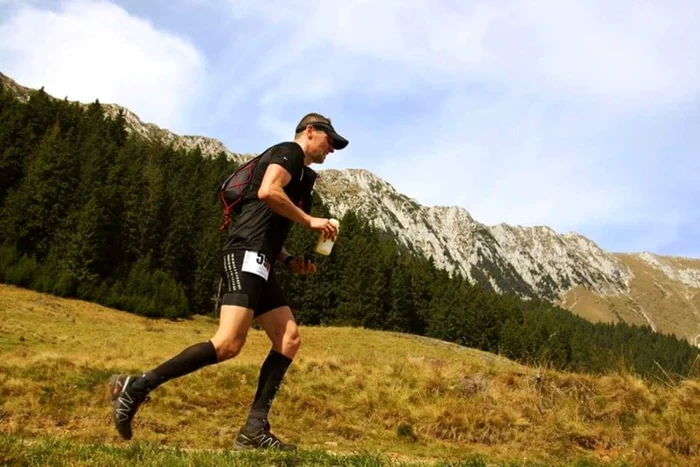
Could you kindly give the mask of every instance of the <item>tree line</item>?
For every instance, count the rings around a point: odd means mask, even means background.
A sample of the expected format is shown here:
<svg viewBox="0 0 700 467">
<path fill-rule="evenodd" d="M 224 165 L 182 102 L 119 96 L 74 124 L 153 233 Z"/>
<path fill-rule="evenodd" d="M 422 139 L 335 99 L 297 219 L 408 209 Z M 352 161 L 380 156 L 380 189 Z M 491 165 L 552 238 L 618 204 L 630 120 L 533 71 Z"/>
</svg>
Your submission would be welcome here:
<svg viewBox="0 0 700 467">
<path fill-rule="evenodd" d="M 150 317 L 185 318 L 193 314 L 213 314 L 218 277 L 217 258 L 225 233 L 218 229 L 223 217 L 216 192 L 221 182 L 236 166 L 223 154 L 205 158 L 199 149 L 183 150 L 128 134 L 123 114 L 107 117 L 98 101 L 88 106 L 49 97 L 43 90 L 35 91 L 25 103 L 0 86 L 0 281 L 60 296 L 79 298 Z M 406 250 L 360 215 L 350 212 L 341 218 L 341 233 L 330 257 L 315 256 L 319 273 L 303 277 L 280 271 L 280 280 L 301 325 L 348 325 L 428 336 L 504 355 L 520 362 L 577 371 L 602 372 L 623 368 L 651 378 L 672 378 L 697 372 L 699 350 L 673 336 L 654 332 L 649 328 L 623 324 L 593 324 L 544 300 L 522 300 L 515 296 L 497 294 L 436 267 L 432 259 Z M 286 248 L 293 253 L 311 253 L 316 240 L 314 234 L 295 225 Z M 332 213 L 315 194 L 313 215 L 330 217 Z"/>
</svg>

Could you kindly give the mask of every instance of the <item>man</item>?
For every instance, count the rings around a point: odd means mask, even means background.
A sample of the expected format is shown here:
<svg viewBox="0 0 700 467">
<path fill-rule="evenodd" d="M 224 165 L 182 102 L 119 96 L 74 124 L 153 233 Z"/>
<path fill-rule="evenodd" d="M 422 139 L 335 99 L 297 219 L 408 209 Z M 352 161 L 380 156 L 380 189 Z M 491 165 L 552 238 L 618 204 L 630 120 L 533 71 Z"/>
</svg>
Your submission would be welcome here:
<svg viewBox="0 0 700 467">
<path fill-rule="evenodd" d="M 132 438 L 131 423 L 136 412 L 149 393 L 168 380 L 186 375 L 203 367 L 233 358 L 241 351 L 253 319 L 257 319 L 272 343 L 272 348 L 261 368 L 257 391 L 247 421 L 238 434 L 234 444 L 237 449 L 262 448 L 295 449 L 271 433 L 267 419 L 270 406 L 300 345 L 299 331 L 291 310 L 286 301 L 272 267 L 273 258 L 294 272 L 303 274 L 316 272 L 315 265 L 303 257 L 292 257 L 283 246 L 293 221 L 335 240 L 337 229 L 328 219 L 309 216 L 311 192 L 317 174 L 308 167 L 311 163 L 322 164 L 328 154 L 347 146 L 348 142 L 335 131 L 329 119 L 313 112 L 303 118 L 297 127 L 294 141 L 277 144 L 266 151 L 253 172 L 249 193 L 253 193 L 243 204 L 229 231 L 228 240 L 222 251 L 220 266 L 224 287 L 218 330 L 210 340 L 189 347 L 176 356 L 140 376 L 114 375 L 111 381 L 114 421 L 119 434 L 126 439 Z"/>
</svg>

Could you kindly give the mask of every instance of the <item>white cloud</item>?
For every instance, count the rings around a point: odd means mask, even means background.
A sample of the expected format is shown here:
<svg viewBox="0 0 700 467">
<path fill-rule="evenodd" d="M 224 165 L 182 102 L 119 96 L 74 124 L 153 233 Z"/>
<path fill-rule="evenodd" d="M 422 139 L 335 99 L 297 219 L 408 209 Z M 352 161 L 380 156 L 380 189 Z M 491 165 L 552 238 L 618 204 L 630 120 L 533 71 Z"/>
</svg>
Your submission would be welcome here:
<svg viewBox="0 0 700 467">
<path fill-rule="evenodd" d="M 123 9 L 107 1 L 69 0 L 61 3 L 56 11 L 25 5 L 20 7 L 0 25 L 0 55 L 3 72 L 30 88 L 44 86 L 47 92 L 56 96 L 87 102 L 97 99 L 105 103 L 117 103 L 133 110 L 144 120 L 178 131 L 185 130 L 191 108 L 200 93 L 205 64 L 197 49 L 186 40 L 168 32 L 157 29 L 148 21 L 132 16 Z"/>
<path fill-rule="evenodd" d="M 389 73 L 392 79 L 407 72 L 413 79 L 439 84 L 454 84 L 465 79 L 481 80 L 536 92 L 567 92 L 625 101 L 626 106 L 638 99 L 674 101 L 700 92 L 700 33 L 693 23 L 700 13 L 700 5 L 695 2 L 658 4 L 633 2 L 565 1 L 440 2 L 388 0 L 384 1 L 348 0 L 341 4 L 311 0 L 292 2 L 260 2 L 256 0 L 230 0 L 233 14 L 239 19 L 251 19 L 287 29 L 286 40 L 267 55 L 262 73 L 268 76 L 301 61 L 328 75 L 339 65 L 355 76 L 346 75 L 336 87 L 343 88 L 343 82 L 372 82 Z M 369 77 L 362 69 L 346 63 L 354 59 L 372 59 L 380 61 Z M 298 98 L 294 92 L 288 92 L 289 98 Z"/>
</svg>

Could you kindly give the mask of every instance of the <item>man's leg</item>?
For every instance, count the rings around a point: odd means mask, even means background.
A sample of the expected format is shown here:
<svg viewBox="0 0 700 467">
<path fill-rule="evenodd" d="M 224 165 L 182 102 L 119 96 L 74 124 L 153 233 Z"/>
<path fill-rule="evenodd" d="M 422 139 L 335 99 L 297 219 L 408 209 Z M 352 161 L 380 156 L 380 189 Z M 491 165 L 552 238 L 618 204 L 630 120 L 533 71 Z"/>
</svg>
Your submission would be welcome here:
<svg viewBox="0 0 700 467">
<path fill-rule="evenodd" d="M 244 345 L 248 331 L 252 323 L 253 315 L 265 283 L 261 277 L 241 271 L 244 255 L 241 251 L 222 251 L 219 260 L 219 272 L 223 281 L 224 291 L 218 329 L 214 336 L 208 341 L 191 346 L 173 358 L 141 376 L 115 375 L 111 380 L 113 408 L 113 418 L 120 435 L 127 440 L 132 437 L 131 422 L 141 403 L 145 401 L 148 393 L 168 380 L 188 374 L 205 366 L 221 362 L 236 356 Z"/>
<path fill-rule="evenodd" d="M 208 365 L 219 363 L 237 356 L 244 345 L 253 317 L 253 310 L 239 306 L 223 305 L 221 309 L 218 329 L 214 336 L 208 341 L 196 344 L 186 349 L 176 356 L 150 371 L 134 382 L 134 387 L 141 390 L 151 391 L 169 380 L 183 376 Z"/>
<path fill-rule="evenodd" d="M 148 393 L 162 384 L 169 380 L 183 376 L 204 367 L 233 358 L 239 353 L 245 342 L 253 317 L 253 310 L 238 306 L 223 305 L 221 309 L 219 328 L 211 340 L 193 345 L 159 366 L 139 377 L 127 375 L 114 375 L 111 382 L 113 406 L 113 418 L 119 434 L 125 439 L 131 439 L 132 435 L 131 422 L 139 407 L 147 398 Z"/>
<path fill-rule="evenodd" d="M 300 346 L 300 334 L 292 313 L 288 305 L 268 311 L 257 318 L 259 322 L 272 342 L 272 348 L 261 368 L 256 395 L 246 423 L 238 437 L 236 446 L 240 448 L 251 447 L 277 447 L 283 449 L 294 448 L 282 442 L 269 432 L 269 426 L 267 419 L 271 404 L 280 387 L 287 370 Z"/>
<path fill-rule="evenodd" d="M 300 336 L 298 328 L 290 308 L 286 306 L 264 313 L 257 319 L 272 342 L 272 348 L 262 366 L 256 394 L 246 427 L 251 430 L 261 429 L 265 426 L 270 407 L 275 396 L 290 365 L 300 346 Z"/>
</svg>

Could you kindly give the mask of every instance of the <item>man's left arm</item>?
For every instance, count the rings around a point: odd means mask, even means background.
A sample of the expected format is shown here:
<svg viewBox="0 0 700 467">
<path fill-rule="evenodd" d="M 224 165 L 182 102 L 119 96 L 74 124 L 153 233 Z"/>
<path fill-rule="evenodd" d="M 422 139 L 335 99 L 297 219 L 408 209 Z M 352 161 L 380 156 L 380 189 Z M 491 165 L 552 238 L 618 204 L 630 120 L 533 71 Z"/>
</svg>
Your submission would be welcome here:
<svg viewBox="0 0 700 467">
<path fill-rule="evenodd" d="M 289 254 L 284 247 L 283 247 L 277 259 L 281 264 L 294 273 L 303 274 L 316 273 L 316 267 L 312 260 L 308 259 L 304 256 L 294 256 Z"/>
<path fill-rule="evenodd" d="M 290 256 L 291 256 L 286 250 L 284 246 L 283 246 L 281 251 L 277 259 L 277 261 L 284 265 L 285 260 Z"/>
</svg>

